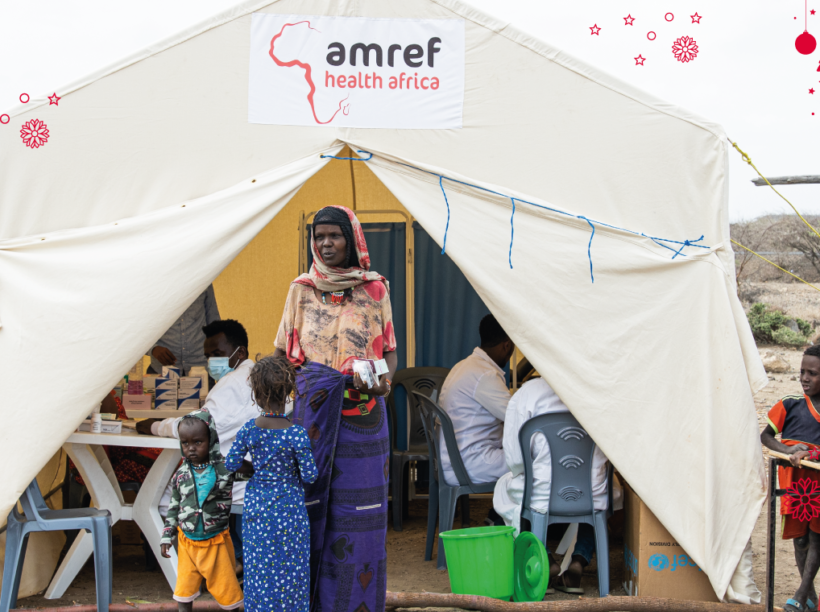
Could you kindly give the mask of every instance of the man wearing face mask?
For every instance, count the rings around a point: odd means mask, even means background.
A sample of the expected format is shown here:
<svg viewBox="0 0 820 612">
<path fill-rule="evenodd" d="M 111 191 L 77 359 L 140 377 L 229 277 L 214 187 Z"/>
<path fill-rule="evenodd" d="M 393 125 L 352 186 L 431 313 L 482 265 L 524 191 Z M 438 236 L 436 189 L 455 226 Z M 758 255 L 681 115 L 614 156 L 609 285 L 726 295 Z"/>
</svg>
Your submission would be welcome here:
<svg viewBox="0 0 820 612">
<path fill-rule="evenodd" d="M 238 321 L 228 319 L 215 321 L 201 328 L 205 336 L 204 353 L 208 360 L 208 372 L 216 382 L 208 394 L 203 409 L 209 411 L 219 437 L 221 455 L 227 456 L 240 428 L 250 420 L 259 416 L 260 412 L 253 399 L 252 392 L 248 379 L 255 362 L 248 358 L 248 337 L 245 329 Z M 180 418 L 148 419 L 137 424 L 138 433 L 177 439 Z M 231 532 L 237 559 L 242 559 L 241 530 L 241 515 L 233 514 Z M 243 506 L 246 482 L 236 481 L 233 486 L 233 504 Z M 165 515 L 170 501 L 171 493 L 170 483 L 159 504 L 160 514 Z"/>
</svg>

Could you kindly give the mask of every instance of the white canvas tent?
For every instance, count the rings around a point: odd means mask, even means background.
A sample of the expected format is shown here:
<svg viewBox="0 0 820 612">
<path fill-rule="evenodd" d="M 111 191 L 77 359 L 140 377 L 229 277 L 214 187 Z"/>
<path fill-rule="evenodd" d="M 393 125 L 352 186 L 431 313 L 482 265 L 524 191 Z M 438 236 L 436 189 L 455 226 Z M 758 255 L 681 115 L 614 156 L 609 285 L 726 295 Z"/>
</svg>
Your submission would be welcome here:
<svg viewBox="0 0 820 612">
<path fill-rule="evenodd" d="M 727 141 L 721 127 L 650 96 L 455 0 L 338 1 L 251 0 L 58 91 L 64 100 L 52 107 L 44 96 L 9 111 L 12 123 L 0 128 L 0 410 L 0 462 L 8 467 L 0 500 L 0 516 L 4 516 L 24 488 L 100 398 L 318 170 L 345 144 L 375 154 L 366 164 L 440 244 L 449 218 L 446 250 L 527 357 L 546 378 L 641 497 L 709 577 L 718 595 L 723 597 L 766 495 L 753 394 L 767 381 L 735 290 L 727 211 Z M 248 60 L 252 12 L 465 20 L 466 62 L 462 130 L 405 130 L 261 125 L 248 123 Z M 46 146 L 32 150 L 20 144 L 19 123 L 35 117 L 47 122 L 52 136 Z M 511 199 L 447 180 L 448 204 L 442 197 L 438 174 L 516 198 L 513 268 L 509 266 Z M 678 257 L 647 235 L 681 241 L 702 236 L 705 249 L 688 248 Z M 524 201 L 568 212 L 568 216 L 530 205 Z M 270 316 L 279 321 L 280 305 L 272 306 Z"/>
</svg>

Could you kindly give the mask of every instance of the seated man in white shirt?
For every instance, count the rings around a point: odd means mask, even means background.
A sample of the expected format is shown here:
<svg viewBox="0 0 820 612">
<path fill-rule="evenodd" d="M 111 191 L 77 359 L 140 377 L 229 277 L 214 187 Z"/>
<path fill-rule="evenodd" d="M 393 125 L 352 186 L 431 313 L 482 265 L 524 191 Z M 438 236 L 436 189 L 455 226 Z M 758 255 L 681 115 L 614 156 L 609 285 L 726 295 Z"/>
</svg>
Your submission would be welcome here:
<svg viewBox="0 0 820 612">
<path fill-rule="evenodd" d="M 486 483 L 495 481 L 508 471 L 502 447 L 505 414 L 510 398 L 503 369 L 509 361 L 514 351 L 513 343 L 492 315 L 486 315 L 480 323 L 479 330 L 482 345 L 475 349 L 471 355 L 454 366 L 446 378 L 438 402 L 452 420 L 457 444 L 467 472 L 474 483 Z M 440 435 L 442 466 L 447 484 L 459 484 L 452 468 L 443 435 Z"/>
<path fill-rule="evenodd" d="M 503 450 L 509 472 L 499 479 L 495 488 L 493 502 L 496 511 L 507 525 L 514 525 L 516 537 L 520 530 L 520 518 L 524 487 L 524 472 L 522 452 L 519 441 L 519 431 L 525 422 L 538 415 L 570 411 L 543 378 L 537 378 L 524 384 L 512 398 L 507 409 L 503 442 Z M 573 593 L 581 593 L 580 582 L 583 569 L 591 560 L 594 549 L 594 528 L 587 524 L 580 524 L 571 563 L 560 580 L 554 581 L 561 569 L 550 552 L 550 584 L 558 583 L 557 589 Z M 538 433 L 533 436 L 530 448 L 533 461 L 533 488 L 531 507 L 535 510 L 544 513 L 548 512 L 552 473 L 550 451 L 543 434 Z M 593 454 L 592 471 L 593 505 L 596 510 L 606 509 L 608 501 L 607 488 L 607 458 L 597 445 Z"/>
<path fill-rule="evenodd" d="M 254 401 L 248 378 L 255 362 L 248 358 L 248 336 L 243 326 L 235 320 L 217 320 L 202 328 L 205 335 L 204 352 L 208 360 L 209 375 L 217 382 L 208 394 L 202 409 L 209 410 L 219 437 L 221 455 L 227 456 L 239 430 L 246 422 L 259 416 L 260 412 Z M 178 439 L 178 427 L 181 417 L 161 420 L 151 419 L 137 423 L 138 433 Z M 231 533 L 238 562 L 242 560 L 241 523 L 242 515 L 232 514 Z M 233 486 L 233 504 L 243 506 L 246 482 L 236 481 Z M 171 495 L 170 482 L 159 504 L 160 515 L 166 515 Z"/>
</svg>

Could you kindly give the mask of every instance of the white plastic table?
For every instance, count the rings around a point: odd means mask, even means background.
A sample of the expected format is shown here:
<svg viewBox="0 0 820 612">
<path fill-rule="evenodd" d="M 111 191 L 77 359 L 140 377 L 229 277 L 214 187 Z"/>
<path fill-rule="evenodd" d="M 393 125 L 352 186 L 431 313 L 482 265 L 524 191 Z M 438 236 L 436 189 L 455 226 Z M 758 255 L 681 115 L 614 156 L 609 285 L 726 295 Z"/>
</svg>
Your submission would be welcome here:
<svg viewBox="0 0 820 612">
<path fill-rule="evenodd" d="M 95 434 L 84 432 L 76 432 L 69 437 L 63 447 L 76 466 L 89 491 L 94 507 L 109 510 L 112 516 L 112 525 L 120 520 L 131 520 L 136 521 L 154 553 L 163 572 L 172 590 L 176 583 L 177 558 L 173 546 L 169 551 L 170 559 L 163 558 L 159 553 L 160 541 L 163 522 L 158 510 L 159 502 L 170 478 L 176 469 L 181 458 L 179 440 L 139 434 L 131 430 L 124 429 L 121 434 Z M 163 448 L 162 452 L 151 468 L 132 505 L 125 503 L 116 477 L 102 445 L 148 448 Z M 81 530 L 58 569 L 45 593 L 45 598 L 52 599 L 60 598 L 93 553 L 93 542 L 90 534 Z"/>
</svg>

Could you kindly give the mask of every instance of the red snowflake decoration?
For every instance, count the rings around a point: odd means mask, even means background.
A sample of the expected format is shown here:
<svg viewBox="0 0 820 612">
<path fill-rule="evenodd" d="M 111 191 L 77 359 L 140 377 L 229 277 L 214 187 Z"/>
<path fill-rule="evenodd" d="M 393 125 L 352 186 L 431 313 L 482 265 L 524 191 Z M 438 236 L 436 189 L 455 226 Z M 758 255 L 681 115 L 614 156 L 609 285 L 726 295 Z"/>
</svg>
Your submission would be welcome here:
<svg viewBox="0 0 820 612">
<path fill-rule="evenodd" d="M 26 146 L 33 148 L 37 148 L 45 145 L 49 137 L 49 131 L 46 124 L 42 121 L 38 119 L 33 119 L 24 123 L 20 131 L 21 138 Z"/>
<path fill-rule="evenodd" d="M 787 489 L 784 499 L 788 501 L 787 511 L 791 514 L 794 519 L 801 521 L 809 521 L 820 515 L 820 486 L 820 482 L 806 478 L 802 478 Z"/>
<path fill-rule="evenodd" d="M 684 63 L 694 60 L 698 53 L 698 47 L 696 42 L 692 37 L 684 36 L 677 39 L 674 43 L 672 49 L 677 60 Z"/>
</svg>

